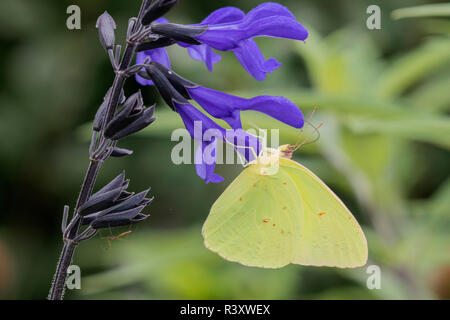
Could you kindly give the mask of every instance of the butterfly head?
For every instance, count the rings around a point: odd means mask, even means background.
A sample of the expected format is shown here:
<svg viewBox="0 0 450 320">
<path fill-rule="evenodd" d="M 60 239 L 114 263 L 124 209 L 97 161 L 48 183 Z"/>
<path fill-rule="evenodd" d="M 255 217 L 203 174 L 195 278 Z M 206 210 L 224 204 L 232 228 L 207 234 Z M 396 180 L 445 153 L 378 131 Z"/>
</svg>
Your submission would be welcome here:
<svg viewBox="0 0 450 320">
<path fill-rule="evenodd" d="M 279 152 L 279 154 L 281 157 L 291 159 L 294 151 L 296 150 L 296 146 L 291 146 L 293 145 L 285 144 L 287 145 L 283 145 L 278 148 Z"/>
</svg>

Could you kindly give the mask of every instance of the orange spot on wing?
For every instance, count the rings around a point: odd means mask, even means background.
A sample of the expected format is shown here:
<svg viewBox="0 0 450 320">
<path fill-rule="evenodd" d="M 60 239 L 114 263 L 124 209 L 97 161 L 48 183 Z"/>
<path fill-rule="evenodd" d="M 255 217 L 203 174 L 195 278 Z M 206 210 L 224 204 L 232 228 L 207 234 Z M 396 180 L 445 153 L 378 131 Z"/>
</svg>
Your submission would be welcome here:
<svg viewBox="0 0 450 320">
<path fill-rule="evenodd" d="M 255 184 L 254 182 L 253 187 L 256 187 L 256 183 Z"/>
<path fill-rule="evenodd" d="M 273 224 L 273 227 L 277 226 L 275 225 L 277 224 Z"/>
<path fill-rule="evenodd" d="M 288 183 L 284 182 L 283 181 L 283 185 L 286 185 Z"/>
<path fill-rule="evenodd" d="M 287 208 L 286 206 L 281 209 L 285 210 L 287 209 Z"/>
<path fill-rule="evenodd" d="M 266 223 L 270 221 L 270 218 L 267 218 L 262 221 L 265 223 Z"/>
<path fill-rule="evenodd" d="M 244 199 L 241 197 L 240 196 L 239 201 L 242 201 Z"/>
<path fill-rule="evenodd" d="M 325 212 L 319 212 L 318 215 L 321 216 L 327 213 Z"/>
</svg>

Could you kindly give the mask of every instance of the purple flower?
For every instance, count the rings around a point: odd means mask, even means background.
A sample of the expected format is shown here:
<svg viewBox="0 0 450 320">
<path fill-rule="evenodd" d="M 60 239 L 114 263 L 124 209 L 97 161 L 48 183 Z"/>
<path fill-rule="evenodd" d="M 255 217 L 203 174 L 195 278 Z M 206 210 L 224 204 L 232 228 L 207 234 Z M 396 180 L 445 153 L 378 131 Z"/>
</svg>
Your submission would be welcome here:
<svg viewBox="0 0 450 320">
<path fill-rule="evenodd" d="M 232 7 L 228 7 L 217 10 L 199 24 L 191 27 L 206 26 L 206 30 L 192 36 L 192 39 L 198 41 L 201 45 L 189 44 L 178 41 L 179 45 L 187 48 L 191 57 L 196 60 L 204 61 L 211 72 L 213 64 L 220 60 L 220 56 L 214 53 L 211 48 L 223 51 L 233 51 L 236 57 L 249 74 L 259 81 L 264 80 L 267 73 L 271 73 L 282 65 L 276 59 L 272 58 L 266 60 L 253 38 L 263 36 L 285 38 L 304 41 L 308 36 L 308 31 L 300 24 L 286 7 L 276 3 L 264 3 L 252 10 L 246 15 L 239 9 Z M 154 27 L 155 32 L 176 39 L 180 34 L 195 31 L 184 26 L 160 23 L 162 24 Z"/>
<path fill-rule="evenodd" d="M 276 3 L 264 3 L 252 10 L 243 18 L 236 21 L 225 23 L 209 23 L 207 30 L 194 38 L 198 41 L 211 47 L 221 51 L 233 51 L 235 55 L 245 69 L 256 79 L 260 81 L 264 80 L 267 73 L 271 73 L 281 65 L 278 61 L 272 58 L 267 61 L 252 38 L 263 36 L 285 38 L 304 41 L 308 36 L 308 31 L 299 23 L 296 20 L 292 13 L 285 7 Z"/>
<path fill-rule="evenodd" d="M 242 128 L 240 113 L 242 111 L 251 110 L 264 113 L 295 128 L 302 128 L 304 124 L 304 119 L 302 113 L 296 105 L 284 97 L 274 96 L 260 96 L 249 99 L 242 98 L 200 86 L 195 87 L 186 88 L 192 99 L 196 101 L 207 113 L 216 118 L 224 120 L 230 125 L 233 130 L 225 130 L 212 120 L 190 104 L 175 104 L 175 111 L 179 113 L 187 129 L 190 133 L 192 138 L 196 140 L 200 145 L 196 153 L 196 167 L 197 173 L 206 183 L 211 182 L 217 183 L 223 180 L 221 177 L 214 173 L 217 143 L 217 139 L 233 144 L 236 150 L 244 156 L 247 161 L 251 161 L 255 159 L 254 154 L 258 155 L 261 147 L 257 138 L 245 132 Z M 216 130 L 217 134 L 212 137 L 205 136 L 205 132 L 210 129 Z M 195 122 L 201 122 L 201 134 L 195 132 Z"/>
<path fill-rule="evenodd" d="M 285 38 L 303 41 L 308 37 L 308 32 L 304 26 L 297 22 L 293 14 L 285 7 L 277 3 L 264 3 L 253 9 L 246 16 L 239 8 L 228 7 L 216 10 L 199 24 L 188 26 L 159 22 L 153 25 L 153 31 L 162 36 L 177 40 L 179 45 L 188 49 L 189 54 L 193 59 L 205 62 L 208 69 L 212 71 L 213 64 L 222 59 L 211 48 L 222 51 L 232 51 L 245 70 L 256 79 L 260 81 L 264 80 L 267 74 L 279 68 L 282 64 L 273 58 L 266 60 L 253 38 L 259 36 Z M 182 38 L 190 40 L 188 45 Z M 199 27 L 205 27 L 204 31 Z"/>
<path fill-rule="evenodd" d="M 226 130 L 220 126 L 196 108 L 189 104 L 183 104 L 175 103 L 175 111 L 181 116 L 186 128 L 194 140 L 199 144 L 195 156 L 195 164 L 197 175 L 201 178 L 205 180 L 205 183 L 220 183 L 224 178 L 214 172 L 216 161 L 218 139 L 235 145 L 235 150 L 242 154 L 248 162 L 254 160 L 254 156 L 252 150 L 258 155 L 261 148 L 258 138 L 240 129 L 236 130 Z"/>
<path fill-rule="evenodd" d="M 194 38 L 198 41 L 207 44 L 218 50 L 225 51 L 232 50 L 241 45 L 241 42 L 251 38 L 263 36 L 285 38 L 304 41 L 308 36 L 308 31 L 299 23 L 295 19 L 291 12 L 285 7 L 276 3 L 264 3 L 252 10 L 241 20 L 229 23 L 225 23 L 213 25 L 208 25 L 208 29 Z"/>
<path fill-rule="evenodd" d="M 166 51 L 163 47 L 176 43 L 187 49 L 191 58 L 204 62 L 210 72 L 221 57 L 212 50 L 232 51 L 243 67 L 257 80 L 264 80 L 267 75 L 282 65 L 275 58 L 266 60 L 253 38 L 262 36 L 304 40 L 308 37 L 308 31 L 300 24 L 286 7 L 276 3 L 263 3 L 245 15 L 239 8 L 227 7 L 215 11 L 199 24 L 187 26 L 169 23 L 162 17 L 150 25 L 153 34 L 159 36 L 154 43 L 145 44 L 141 50 L 152 49 L 138 53 L 137 62 L 141 64 L 149 57 L 150 61 L 136 77 L 138 82 L 143 85 L 154 85 L 167 104 L 180 115 L 190 135 L 199 145 L 195 158 L 197 174 L 208 183 L 222 182 L 223 178 L 214 172 L 216 163 L 218 141 L 224 141 L 231 144 L 248 161 L 254 160 L 262 148 L 258 138 L 242 130 L 241 111 L 251 110 L 263 113 L 286 124 L 296 128 L 303 128 L 304 120 L 302 113 L 296 105 L 284 97 L 263 95 L 248 99 L 235 96 L 197 85 L 181 77 L 170 69 L 170 62 Z M 226 130 L 205 114 L 190 104 L 188 100 L 194 100 L 211 116 L 226 122 L 233 130 Z"/>
<path fill-rule="evenodd" d="M 225 134 L 225 130 L 208 117 L 191 105 L 189 104 L 179 104 L 175 103 L 175 110 L 181 117 L 186 127 L 192 138 L 200 144 L 196 153 L 196 169 L 198 176 L 205 180 L 205 183 L 218 183 L 224 180 L 222 177 L 214 173 L 216 155 L 215 150 L 217 146 L 217 138 L 212 138 L 211 141 L 203 141 L 203 137 L 206 131 L 210 129 L 216 129 L 222 136 Z M 210 157 L 203 157 L 203 150 L 207 148 L 208 145 L 213 145 L 214 149 Z M 200 135 L 195 133 L 195 123 L 197 122 L 201 124 Z"/>
<path fill-rule="evenodd" d="M 217 143 L 219 139 L 231 143 L 239 153 L 243 154 L 247 161 L 253 161 L 258 154 L 261 147 L 257 138 L 242 130 L 240 112 L 248 110 L 257 111 L 268 115 L 295 128 L 301 128 L 304 124 L 304 119 L 302 113 L 296 105 L 284 97 L 274 96 L 259 96 L 249 99 L 242 98 L 200 86 L 185 79 L 166 67 L 156 62 L 150 62 L 142 76 L 152 80 L 155 86 L 168 105 L 172 107 L 181 117 L 192 138 L 200 144 L 202 152 L 197 151 L 196 160 L 197 174 L 207 182 L 219 182 L 223 179 L 214 173 Z M 207 116 L 190 104 L 187 100 L 195 100 L 207 113 L 216 118 L 226 121 L 232 128 L 232 135 Z M 204 134 L 214 130 L 215 134 L 209 136 Z M 196 123 L 200 123 L 200 128 L 196 127 Z"/>
<path fill-rule="evenodd" d="M 213 51 L 211 47 L 205 44 L 195 45 L 187 44 L 182 42 L 178 42 L 178 45 L 187 48 L 188 53 L 191 58 L 195 60 L 205 62 L 206 65 L 209 71 L 213 71 L 213 65 L 221 60 L 221 56 L 217 54 Z M 202 21 L 199 25 L 206 26 L 212 24 L 228 23 L 242 20 L 245 16 L 244 12 L 238 8 L 232 7 L 225 7 L 215 11 Z"/>
</svg>

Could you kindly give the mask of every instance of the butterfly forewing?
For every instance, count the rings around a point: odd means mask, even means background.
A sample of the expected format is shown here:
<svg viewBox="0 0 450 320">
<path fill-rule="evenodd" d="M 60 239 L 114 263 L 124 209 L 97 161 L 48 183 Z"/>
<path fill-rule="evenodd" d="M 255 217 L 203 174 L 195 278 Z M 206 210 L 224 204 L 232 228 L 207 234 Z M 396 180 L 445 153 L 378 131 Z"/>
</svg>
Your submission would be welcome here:
<svg viewBox="0 0 450 320">
<path fill-rule="evenodd" d="M 367 259 L 367 243 L 364 235 L 358 223 L 351 213 L 337 196 L 316 176 L 310 171 L 294 161 L 287 159 L 280 159 L 280 170 L 289 175 L 294 182 L 302 203 L 302 209 L 299 213 L 300 223 L 300 240 L 297 247 L 296 256 L 292 262 L 297 264 L 322 266 L 351 267 L 356 267 L 364 265 Z"/>
</svg>

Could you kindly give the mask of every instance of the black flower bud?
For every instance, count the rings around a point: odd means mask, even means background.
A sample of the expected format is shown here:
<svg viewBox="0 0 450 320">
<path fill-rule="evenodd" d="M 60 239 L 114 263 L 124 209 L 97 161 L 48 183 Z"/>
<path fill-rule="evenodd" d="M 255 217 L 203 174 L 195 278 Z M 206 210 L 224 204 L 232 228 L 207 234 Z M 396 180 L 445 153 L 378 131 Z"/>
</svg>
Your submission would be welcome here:
<svg viewBox="0 0 450 320">
<path fill-rule="evenodd" d="M 96 195 L 110 191 L 123 186 L 127 184 L 127 182 L 125 179 L 125 172 L 123 172 L 120 174 L 112 180 L 109 183 L 99 190 L 94 194 L 91 196 L 96 196 Z"/>
<path fill-rule="evenodd" d="M 186 89 L 187 88 L 195 88 L 199 86 L 199 85 L 184 78 L 179 75 L 172 70 L 161 64 L 157 62 L 152 62 L 152 64 L 158 68 L 164 75 L 178 92 L 185 98 L 189 100 L 191 99 L 191 97 L 189 93 Z"/>
<path fill-rule="evenodd" d="M 152 106 L 143 110 L 139 110 L 136 114 L 132 113 L 127 117 L 122 119 L 118 119 L 114 118 L 112 122 L 108 126 L 105 131 L 105 137 L 114 140 L 118 140 L 123 138 L 143 129 L 155 121 L 157 119 L 153 117 L 154 111 L 154 106 Z"/>
<path fill-rule="evenodd" d="M 142 113 L 143 109 L 143 102 L 140 90 L 127 99 L 120 110 L 108 124 L 105 130 L 105 137 L 111 137 L 116 132 L 122 129 L 140 117 Z"/>
<path fill-rule="evenodd" d="M 114 205 L 104 210 L 87 215 L 83 217 L 83 225 L 91 224 L 93 220 L 94 221 L 98 219 L 107 215 L 111 215 L 132 209 L 142 206 L 146 206 L 152 202 L 153 198 L 146 198 L 146 196 L 149 191 L 149 189 L 132 196 L 127 199 L 122 201 L 118 200 Z"/>
<path fill-rule="evenodd" d="M 114 30 L 116 29 L 116 25 L 114 19 L 105 11 L 98 19 L 96 24 L 96 28 L 98 28 L 100 41 L 103 47 L 106 51 L 111 50 L 113 49 L 115 42 L 115 34 Z"/>
<path fill-rule="evenodd" d="M 177 0 L 157 0 L 152 3 L 149 0 L 147 6 L 144 11 L 144 13 L 142 17 L 142 23 L 143 25 L 147 25 L 151 23 L 161 17 L 165 14 L 177 4 Z"/>
<path fill-rule="evenodd" d="M 105 228 L 121 226 L 127 225 L 132 223 L 136 223 L 145 220 L 148 216 L 141 213 L 145 206 L 140 206 L 135 208 L 116 213 L 106 215 L 95 220 L 90 224 L 94 229 L 98 229 Z"/>
<path fill-rule="evenodd" d="M 207 30 L 208 26 L 189 26 L 177 24 L 169 23 L 154 23 L 151 27 L 153 32 L 160 35 L 177 40 L 178 41 L 183 42 L 189 44 L 197 45 L 202 44 L 196 40 L 195 37 L 200 35 Z"/>
<path fill-rule="evenodd" d="M 109 102 L 111 91 L 111 87 L 107 92 L 103 99 L 103 101 L 96 113 L 93 123 L 93 130 L 96 131 L 100 131 L 103 119 Z M 120 99 L 120 103 L 124 102 L 126 98 L 124 94 L 124 90 L 122 88 Z"/>
<path fill-rule="evenodd" d="M 146 72 L 140 72 L 139 75 L 154 82 L 155 86 L 163 99 L 174 111 L 175 109 L 174 102 L 181 104 L 188 104 L 187 98 L 175 88 L 166 76 L 163 71 L 160 70 L 155 62 L 150 62 L 146 68 Z"/>
<path fill-rule="evenodd" d="M 80 206 L 79 210 L 79 214 L 83 216 L 95 212 L 100 211 L 104 209 L 109 208 L 119 197 L 123 189 L 124 188 L 120 187 L 110 191 L 98 194 L 90 197 L 84 204 Z"/>
<path fill-rule="evenodd" d="M 136 50 L 139 52 L 142 51 L 151 50 L 170 46 L 176 43 L 176 40 L 170 38 L 168 37 L 162 36 L 155 40 L 154 40 L 146 42 L 142 42 L 138 45 Z"/>
<path fill-rule="evenodd" d="M 133 154 L 133 151 L 128 149 L 121 148 L 115 147 L 111 153 L 110 156 L 113 157 L 117 157 L 115 158 L 127 156 Z"/>
<path fill-rule="evenodd" d="M 78 213 L 83 216 L 95 212 L 100 211 L 109 207 L 116 201 L 120 198 L 123 192 L 125 192 L 129 182 L 125 180 L 125 173 L 121 173 L 109 183 L 102 188 L 94 194 L 90 196 L 88 200 L 78 208 Z"/>
</svg>

